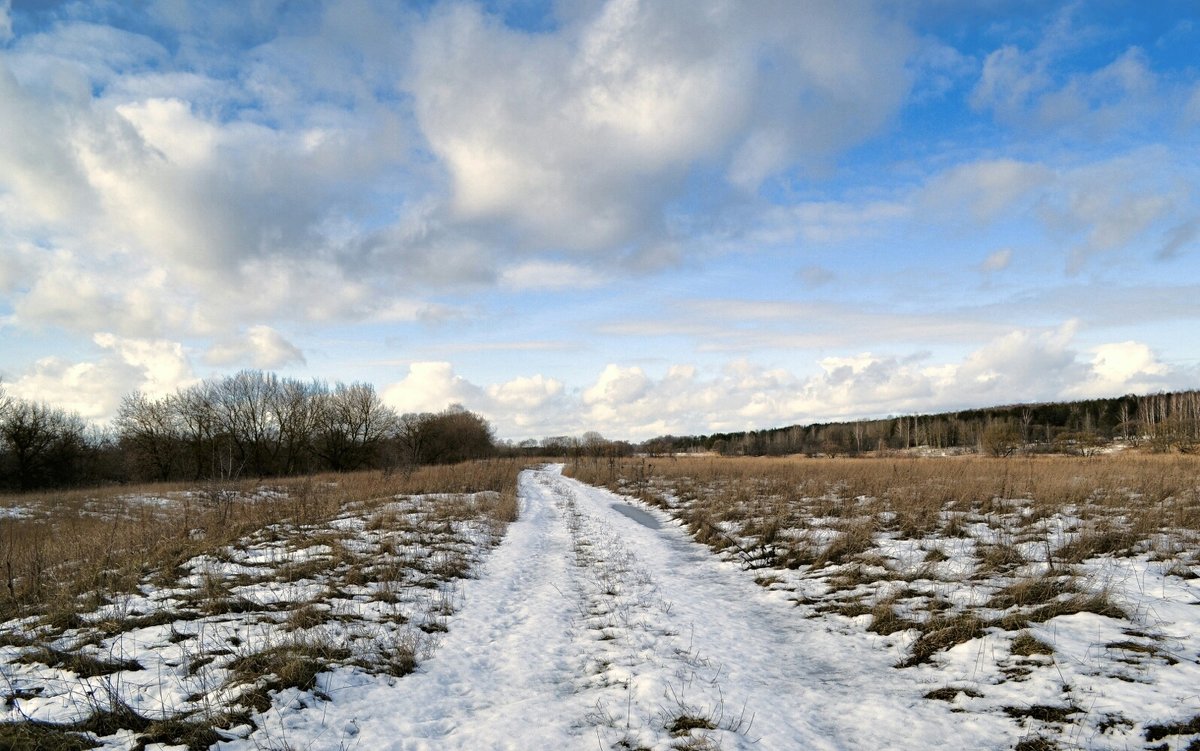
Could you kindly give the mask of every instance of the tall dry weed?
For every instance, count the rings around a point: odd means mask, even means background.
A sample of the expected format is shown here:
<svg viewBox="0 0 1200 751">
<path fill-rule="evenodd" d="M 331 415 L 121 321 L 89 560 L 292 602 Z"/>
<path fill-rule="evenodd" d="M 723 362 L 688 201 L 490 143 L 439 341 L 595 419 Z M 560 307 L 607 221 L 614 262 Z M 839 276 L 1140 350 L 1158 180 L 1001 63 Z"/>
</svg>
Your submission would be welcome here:
<svg viewBox="0 0 1200 751">
<path fill-rule="evenodd" d="M 334 517 L 350 504 L 382 503 L 394 496 L 431 493 L 462 494 L 492 491 L 493 499 L 484 511 L 501 525 L 516 518 L 516 477 L 526 465 L 516 460 L 495 460 L 420 468 L 409 473 L 364 472 L 275 479 L 263 484 L 253 481 L 153 484 L 0 496 L 0 620 L 31 614 L 70 614 L 95 605 L 95 600 L 133 589 L 150 574 L 170 571 L 190 557 L 219 550 L 256 531 L 284 521 L 309 526 Z"/>
</svg>

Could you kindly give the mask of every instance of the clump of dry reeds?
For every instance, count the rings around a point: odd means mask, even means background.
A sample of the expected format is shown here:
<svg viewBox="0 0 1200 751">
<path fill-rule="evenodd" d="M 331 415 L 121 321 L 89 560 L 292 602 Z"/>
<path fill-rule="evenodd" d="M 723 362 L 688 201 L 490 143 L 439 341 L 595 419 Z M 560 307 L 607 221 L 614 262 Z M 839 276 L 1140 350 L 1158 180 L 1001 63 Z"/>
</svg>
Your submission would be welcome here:
<svg viewBox="0 0 1200 751">
<path fill-rule="evenodd" d="M 220 550 L 262 528 L 285 521 L 311 526 L 330 519 L 354 504 L 382 504 L 398 495 L 446 494 L 447 515 L 458 513 L 455 499 L 471 493 L 483 507 L 471 507 L 465 511 L 494 519 L 498 533 L 517 516 L 516 478 L 525 465 L 512 460 L 492 460 L 423 468 L 407 473 L 360 472 L 277 479 L 264 483 L 248 480 L 113 487 L 0 496 L 0 509 L 10 510 L 0 518 L 0 621 L 35 613 L 67 621 L 73 613 L 92 609 L 106 597 L 133 590 L 141 581 L 159 571 L 168 576 L 179 564 L 195 556 Z"/>
<path fill-rule="evenodd" d="M 601 464 L 584 461 L 568 466 L 568 474 L 663 507 L 681 519 L 696 539 L 733 560 L 749 558 L 747 551 L 767 551 L 774 568 L 798 568 L 798 576 L 821 579 L 835 602 L 817 611 L 872 615 L 870 629 L 882 635 L 913 627 L 919 632 L 906 665 L 928 661 L 936 652 L 980 635 L 988 628 L 1015 630 L 1058 616 L 1086 611 L 1120 618 L 1126 614 L 1106 591 L 1094 592 L 1077 575 L 1078 564 L 1100 556 L 1117 556 L 1149 551 L 1178 571 L 1190 574 L 1200 536 L 1200 456 L 1125 453 L 1094 457 L 1032 456 L 1004 459 L 973 457 L 919 458 L 739 458 L 715 457 L 635 458 Z M 867 606 L 859 598 L 897 576 L 880 545 L 890 540 L 935 544 L 938 554 L 925 554 L 925 570 L 951 558 L 944 548 L 964 550 L 969 556 L 961 575 L 996 589 L 982 605 L 993 613 L 958 606 L 917 623 L 898 614 L 894 595 Z M 779 586 L 780 576 L 758 576 L 768 586 Z M 747 568 L 760 568 L 761 557 L 742 561 Z M 838 592 L 851 592 L 851 602 L 836 599 Z M 931 608 L 938 597 L 925 594 Z"/>
</svg>

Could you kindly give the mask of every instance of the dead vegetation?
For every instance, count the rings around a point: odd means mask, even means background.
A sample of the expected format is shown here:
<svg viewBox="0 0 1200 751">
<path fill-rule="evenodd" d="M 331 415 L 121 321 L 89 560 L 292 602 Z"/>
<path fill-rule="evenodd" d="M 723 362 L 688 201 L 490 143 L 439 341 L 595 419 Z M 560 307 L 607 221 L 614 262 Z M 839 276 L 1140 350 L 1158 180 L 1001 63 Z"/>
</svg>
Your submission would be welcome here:
<svg viewBox="0 0 1200 751">
<path fill-rule="evenodd" d="M 148 576 L 169 576 L 187 559 L 227 548 L 249 535 L 279 524 L 319 526 L 349 508 L 375 509 L 398 495 L 440 494 L 447 500 L 440 516 L 446 520 L 481 514 L 502 526 L 516 517 L 515 477 L 523 465 L 505 460 L 424 467 L 409 473 L 368 472 L 276 479 L 264 484 L 250 480 L 212 481 L 34 493 L 0 496 L 0 621 L 35 614 L 65 619 L 87 607 L 86 597 L 96 601 L 133 591 Z M 298 577 L 304 573 L 296 569 L 284 576 Z"/>
<path fill-rule="evenodd" d="M 796 603 L 851 616 L 870 614 L 866 627 L 881 636 L 913 631 L 904 666 L 919 665 L 942 651 L 992 630 L 1014 632 L 1064 615 L 1087 612 L 1125 619 L 1129 614 L 1100 583 L 1079 578 L 1079 565 L 1094 558 L 1144 554 L 1157 556 L 1170 571 L 1192 573 L 1200 534 L 1200 463 L 1194 456 L 1129 454 L 1091 457 L 1030 456 L 1017 458 L 766 458 L 670 457 L 576 462 L 567 470 L 578 479 L 606 486 L 672 512 L 699 541 L 749 569 L 792 570 L 794 577 L 764 572 L 757 579 L 767 587 L 797 590 Z M 940 590 L 969 582 L 984 595 L 952 607 L 940 598 Z M 908 582 L 904 596 L 896 595 L 895 582 Z M 1018 649 L 1038 649 L 1027 642 Z"/>
<path fill-rule="evenodd" d="M 1146 621 L 1145 614 L 1115 595 L 1105 578 L 1094 575 L 1112 562 L 1137 560 L 1168 577 L 1191 580 L 1200 562 L 1200 457 L 1184 454 L 1129 453 L 1087 457 L 1044 456 L 850 459 L 671 457 L 575 462 L 567 472 L 582 481 L 604 486 L 670 512 L 702 544 L 753 573 L 760 586 L 787 593 L 804 617 L 840 616 L 902 655 L 894 666 L 914 670 L 948 664 L 948 652 L 968 643 L 972 661 L 996 659 L 998 680 L 1025 681 L 1033 670 L 1056 670 L 1055 619 L 1086 613 L 1130 626 Z M 1100 642 L 1091 648 L 1107 660 L 1106 674 L 1121 681 L 1140 681 L 1146 664 L 1173 665 L 1179 660 L 1152 634 L 1125 630 L 1137 636 Z M 1061 748 L 1054 726 L 1082 723 L 1085 712 L 1072 703 L 998 707 L 1023 730 L 1017 749 Z M 1146 725 L 1146 741 L 1200 732 L 1194 721 Z M 923 693 L 926 698 L 955 703 L 983 697 L 981 689 L 947 686 Z M 1111 732 L 1116 725 L 1101 717 L 1094 722 L 1097 733 Z M 983 648 L 989 638 L 1009 647 L 998 651 Z"/>
<path fill-rule="evenodd" d="M 297 690 L 317 701 L 326 698 L 319 676 L 337 668 L 398 676 L 413 672 L 454 609 L 454 582 L 466 576 L 517 514 L 516 479 L 522 464 L 492 460 L 404 473 L 330 474 L 261 484 L 248 481 L 205 486 L 170 485 L 0 497 L 0 563 L 6 580 L 0 591 L 0 644 L 4 644 L 10 708 L 58 695 L 74 713 L 65 720 L 25 719 L 0 725 L 0 748 L 92 748 L 95 739 L 120 731 L 133 732 L 141 748 L 150 742 L 204 749 L 229 736 L 231 726 L 251 726 L 282 691 Z M 188 701 L 151 715 L 133 710 L 125 697 L 163 681 L 176 681 Z"/>
</svg>

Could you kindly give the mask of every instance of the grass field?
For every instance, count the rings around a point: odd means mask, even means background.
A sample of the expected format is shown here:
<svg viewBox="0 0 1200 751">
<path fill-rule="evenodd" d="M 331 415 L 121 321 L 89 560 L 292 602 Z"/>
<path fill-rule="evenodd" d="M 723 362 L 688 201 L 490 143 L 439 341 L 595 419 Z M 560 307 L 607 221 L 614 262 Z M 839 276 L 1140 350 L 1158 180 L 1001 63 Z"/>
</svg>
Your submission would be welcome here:
<svg viewBox="0 0 1200 751">
<path fill-rule="evenodd" d="M 121 488 L 0 498 L 0 557 L 6 582 L 0 593 L 0 686 L 11 718 L 0 726 L 0 748 L 89 749 L 103 736 L 108 746 L 140 748 L 152 742 L 197 749 L 257 731 L 267 746 L 273 746 L 252 718 L 276 701 L 312 701 L 329 695 L 319 676 L 335 665 L 352 665 L 365 672 L 404 676 L 431 650 L 456 606 L 456 584 L 500 537 L 517 514 L 516 485 L 520 464 L 496 461 L 423 469 L 410 474 L 359 473 L 273 481 Z"/>
<path fill-rule="evenodd" d="M 911 671 L 914 680 L 928 684 L 927 700 L 953 702 L 955 711 L 1005 713 L 1024 730 L 1021 749 L 1113 747 L 1200 748 L 1200 668 L 1200 460 L 1191 456 L 1124 453 L 1097 457 L 794 459 L 694 457 L 581 461 L 567 468 L 572 477 L 636 497 L 677 517 L 695 539 L 755 575 L 757 582 L 795 604 L 798 618 L 822 619 L 832 628 L 876 634 L 878 648 L 893 653 L 895 669 Z"/>
<path fill-rule="evenodd" d="M 491 695 L 493 722 L 506 716 L 509 687 L 532 675 L 548 676 L 541 716 L 562 723 L 563 707 L 604 701 L 555 731 L 571 739 L 602 733 L 629 739 L 634 703 L 652 718 L 636 731 L 670 749 L 690 743 L 753 745 L 753 732 L 656 725 L 654 709 L 669 700 L 647 687 L 690 685 L 673 674 L 679 654 L 696 656 L 690 640 L 723 610 L 703 654 L 719 658 L 735 637 L 743 646 L 773 641 L 731 636 L 745 624 L 785 626 L 826 647 L 832 663 L 813 675 L 795 654 L 773 658 L 796 668 L 774 678 L 784 693 L 837 692 L 835 705 L 870 685 L 886 686 L 887 723 L 963 715 L 965 748 L 974 722 L 982 738 L 1015 738 L 1014 749 L 1198 749 L 1200 736 L 1200 458 L 1127 452 L 1096 457 L 773 459 L 699 457 L 578 460 L 567 473 L 621 494 L 621 499 L 539 472 L 518 500 L 519 462 L 478 462 L 401 474 L 361 473 L 280 480 L 132 487 L 0 498 L 0 687 L 7 708 L 0 747 L 17 749 L 266 748 L 345 748 L 385 736 L 414 694 L 428 697 L 430 726 L 487 739 L 470 697 Z M 485 581 L 473 618 L 461 622 L 466 586 L 526 501 L 539 509 Z M 437 650 L 449 631 L 460 636 L 435 677 L 455 676 L 453 685 L 403 679 Z M 838 718 L 759 717 L 756 726 L 786 736 L 791 722 L 818 726 Z M 498 647 L 504 669 L 476 676 L 471 654 Z M 726 563 L 717 563 L 695 545 L 680 553 L 667 516 Z M 753 688 L 742 665 L 726 666 L 731 687 Z M 500 618 L 540 636 L 508 642 Z M 549 643 L 558 643 L 565 663 L 539 662 Z M 625 678 L 582 682 L 575 669 Z M 681 662 L 689 672 L 711 666 L 707 658 Z M 737 580 L 762 603 L 734 596 Z M 768 659 L 757 648 L 742 655 L 747 663 Z M 694 572 L 661 563 L 691 559 Z M 637 501 L 652 507 L 631 523 Z M 375 727 L 357 726 L 358 717 L 375 716 Z"/>
</svg>

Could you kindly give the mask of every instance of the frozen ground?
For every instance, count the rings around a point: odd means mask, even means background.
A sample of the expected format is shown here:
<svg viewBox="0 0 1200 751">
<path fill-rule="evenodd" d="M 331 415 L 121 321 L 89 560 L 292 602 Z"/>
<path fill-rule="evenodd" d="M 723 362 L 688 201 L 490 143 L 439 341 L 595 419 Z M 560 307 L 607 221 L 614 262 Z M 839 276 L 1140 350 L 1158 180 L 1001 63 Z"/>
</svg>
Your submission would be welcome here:
<svg viewBox="0 0 1200 751">
<path fill-rule="evenodd" d="M 464 586 L 465 604 L 436 653 L 413 674 L 391 685 L 375 681 L 355 683 L 353 674 L 334 675 L 335 701 L 266 724 L 287 727 L 287 742 L 298 748 L 339 748 L 346 739 L 329 729 L 353 728 L 361 748 L 434 749 L 626 748 L 825 749 L 898 747 L 1000 748 L 1015 734 L 1004 716 L 982 716 L 971 721 L 969 741 L 961 735 L 964 720 L 947 705 L 920 698 L 925 689 L 890 668 L 895 657 L 864 639 L 826 630 L 818 623 L 797 618 L 793 604 L 759 587 L 738 568 L 722 563 L 669 522 L 654 530 L 616 510 L 617 497 L 546 470 L 522 477 L 522 517 L 484 567 L 482 577 Z"/>
<path fill-rule="evenodd" d="M 468 542 L 485 538 L 463 526 L 436 539 L 415 531 L 409 541 L 426 560 L 444 550 L 476 563 L 473 578 L 447 580 L 420 597 L 382 597 L 392 618 L 376 613 L 381 597 L 354 598 L 343 580 L 341 599 L 319 607 L 341 617 L 319 627 L 371 643 L 354 651 L 380 661 L 404 633 L 437 634 L 412 674 L 396 677 L 360 659 L 332 659 L 313 689 L 285 685 L 254 709 L 248 723 L 220 731 L 219 749 L 892 749 L 1198 748 L 1200 684 L 1197 582 L 1165 575 L 1146 559 L 1106 560 L 1095 572 L 1133 614 L 1130 621 L 1083 611 L 1037 623 L 1035 632 L 1054 652 L 1018 655 L 1010 635 L 987 630 L 911 667 L 900 668 L 916 632 L 871 633 L 868 616 L 844 616 L 798 606 L 796 588 L 759 586 L 753 573 L 692 541 L 681 525 L 664 512 L 562 476 L 559 466 L 522 474 L 519 489 L 521 514 L 498 547 L 481 559 Z M 249 640 L 255 628 L 286 639 L 275 619 L 255 626 L 219 614 L 226 620 L 163 624 L 98 644 L 102 657 L 136 660 L 140 667 L 105 676 L 132 703 L 187 704 L 183 689 L 222 684 L 224 673 L 189 672 L 174 651 L 173 635 Z M 98 685 L 81 681 L 72 691 L 35 691 L 38 682 L 63 686 L 76 678 L 50 665 L 21 663 L 27 647 L 3 647 L 11 717 L 62 719 Z M 231 576 L 271 564 L 281 551 L 291 566 L 332 555 L 328 539 L 305 546 L 260 543 L 223 560 L 193 562 L 191 579 L 145 599 L 164 602 L 199 589 L 215 575 Z M 227 594 L 257 603 L 314 603 L 327 584 L 253 577 Z M 370 521 L 346 517 L 333 547 L 353 549 L 359 536 L 377 554 L 381 542 Z M 99 738 L 107 748 L 131 748 L 135 735 L 125 731 Z M 390 624 L 436 618 L 434 628 L 394 633 Z M 161 675 L 187 677 L 171 693 Z M 339 624 L 374 623 L 371 631 Z"/>
</svg>

